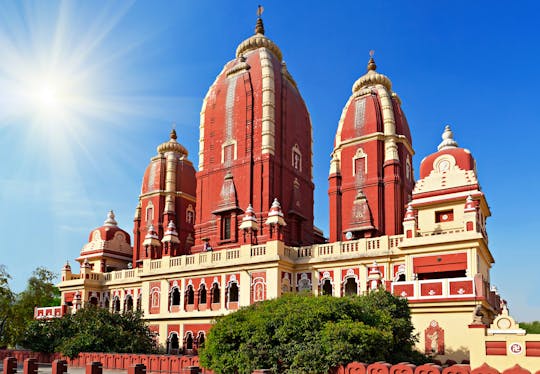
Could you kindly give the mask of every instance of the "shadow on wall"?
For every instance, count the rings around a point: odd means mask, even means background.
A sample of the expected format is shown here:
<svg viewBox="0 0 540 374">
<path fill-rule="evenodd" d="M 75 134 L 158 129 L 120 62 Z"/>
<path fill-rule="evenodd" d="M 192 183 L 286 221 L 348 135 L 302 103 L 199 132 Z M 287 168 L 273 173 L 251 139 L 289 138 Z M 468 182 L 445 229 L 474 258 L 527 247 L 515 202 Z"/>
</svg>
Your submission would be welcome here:
<svg viewBox="0 0 540 374">
<path fill-rule="evenodd" d="M 449 366 L 455 364 L 469 364 L 470 360 L 470 352 L 466 347 L 462 346 L 457 349 L 451 349 L 445 348 L 445 355 L 440 355 L 436 354 L 430 356 L 432 362 L 441 365 L 445 366 Z"/>
</svg>

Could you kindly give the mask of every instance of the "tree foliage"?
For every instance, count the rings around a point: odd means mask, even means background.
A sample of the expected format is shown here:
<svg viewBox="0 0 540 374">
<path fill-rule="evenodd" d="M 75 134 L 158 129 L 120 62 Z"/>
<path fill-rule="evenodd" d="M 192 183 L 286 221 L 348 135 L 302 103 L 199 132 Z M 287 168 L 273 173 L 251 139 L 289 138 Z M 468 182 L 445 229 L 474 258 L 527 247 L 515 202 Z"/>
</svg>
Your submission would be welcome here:
<svg viewBox="0 0 540 374">
<path fill-rule="evenodd" d="M 8 283 L 10 278 L 11 278 L 6 269 L 4 265 L 0 265 L 0 347 L 5 347 L 10 341 L 8 331 L 9 321 L 11 320 L 13 313 L 13 304 L 15 300 L 15 294 L 11 290 Z"/>
<path fill-rule="evenodd" d="M 77 313 L 46 321 L 36 320 L 29 324 L 25 332 L 22 343 L 26 348 L 42 352 L 59 352 L 71 358 L 77 357 L 80 352 L 105 352 L 128 353 L 152 353 L 156 350 L 154 338 L 141 314 L 128 312 L 123 314 L 112 313 L 105 309 L 94 307 L 89 307 L 78 310 Z"/>
<path fill-rule="evenodd" d="M 39 307 L 56 306 L 60 305 L 60 291 L 53 285 L 58 275 L 42 267 L 37 267 L 28 280 L 25 290 L 18 294 L 12 304 L 12 311 L 9 322 L 8 335 L 8 342 L 12 345 L 20 344 L 28 324 L 32 322 L 34 317 L 34 308 Z"/>
<path fill-rule="evenodd" d="M 540 321 L 534 321 L 532 322 L 520 322 L 519 324 L 520 328 L 523 328 L 527 333 L 532 334 L 540 334 Z"/>
<path fill-rule="evenodd" d="M 393 296 L 388 292 L 381 290 L 362 297 L 346 297 L 342 298 L 289 295 L 276 299 L 254 304 L 226 316 L 219 318 L 210 331 L 204 346 L 198 351 L 201 364 L 217 373 L 250 373 L 255 369 L 268 368 L 278 372 L 298 373 L 302 372 L 319 373 L 326 373 L 330 368 L 354 361 L 372 362 L 376 361 L 399 362 L 403 361 L 424 362 L 426 358 L 413 350 L 415 340 L 407 301 Z"/>
</svg>

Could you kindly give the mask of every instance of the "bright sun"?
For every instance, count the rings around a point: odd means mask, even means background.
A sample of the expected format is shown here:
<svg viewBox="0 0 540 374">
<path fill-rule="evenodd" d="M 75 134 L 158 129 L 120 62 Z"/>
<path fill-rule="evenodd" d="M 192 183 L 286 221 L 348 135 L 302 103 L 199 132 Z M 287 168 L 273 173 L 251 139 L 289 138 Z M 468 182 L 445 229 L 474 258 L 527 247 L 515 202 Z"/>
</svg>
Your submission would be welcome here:
<svg viewBox="0 0 540 374">
<path fill-rule="evenodd" d="M 69 97 L 70 93 L 65 78 L 61 76 L 43 75 L 43 76 L 32 79 L 31 83 L 27 84 L 26 90 L 28 91 L 27 97 L 29 104 L 39 116 L 49 118 L 49 119 L 61 116 L 62 114 L 71 109 L 69 103 Z"/>
<path fill-rule="evenodd" d="M 58 106 L 59 102 L 59 96 L 57 95 L 57 91 L 55 87 L 50 82 L 46 82 L 39 86 L 37 93 L 37 99 L 39 100 L 39 104 L 42 108 L 47 109 L 53 109 Z"/>
</svg>

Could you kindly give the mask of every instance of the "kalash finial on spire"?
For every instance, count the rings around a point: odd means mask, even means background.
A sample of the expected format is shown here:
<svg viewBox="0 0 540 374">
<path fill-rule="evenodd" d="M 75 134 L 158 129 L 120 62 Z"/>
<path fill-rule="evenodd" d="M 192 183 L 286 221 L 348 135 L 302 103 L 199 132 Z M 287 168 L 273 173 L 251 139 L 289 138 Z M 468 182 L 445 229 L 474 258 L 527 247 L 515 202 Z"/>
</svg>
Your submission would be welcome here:
<svg viewBox="0 0 540 374">
<path fill-rule="evenodd" d="M 115 220 L 115 216 L 113 210 L 110 210 L 108 213 L 107 218 L 104 222 L 104 226 L 117 226 L 117 221 Z"/>
<path fill-rule="evenodd" d="M 173 124 L 170 134 L 170 138 L 167 142 L 160 144 L 157 148 L 158 153 L 163 154 L 170 152 L 175 152 L 187 157 L 188 153 L 184 146 L 177 142 L 177 134 L 175 128 L 175 124 Z"/>
<path fill-rule="evenodd" d="M 173 122 L 172 127 L 170 134 L 170 139 L 178 140 L 177 139 L 177 135 L 175 129 L 175 122 L 174 124 Z"/>
<path fill-rule="evenodd" d="M 264 27 L 263 22 L 261 17 L 264 10 L 264 8 L 262 5 L 258 5 L 257 14 L 257 20 L 255 30 L 255 34 L 260 34 L 264 35 L 265 31 L 264 32 Z"/>
<path fill-rule="evenodd" d="M 450 127 L 450 125 L 446 125 L 444 131 L 442 135 L 442 142 L 439 144 L 438 149 L 439 151 L 445 149 L 458 147 L 458 143 L 454 140 L 453 135 L 453 133 Z"/>
<path fill-rule="evenodd" d="M 367 67 L 367 71 L 375 71 L 377 67 L 376 65 L 373 57 L 375 52 L 374 50 L 370 50 L 369 54 L 370 56 L 370 58 Z"/>
</svg>

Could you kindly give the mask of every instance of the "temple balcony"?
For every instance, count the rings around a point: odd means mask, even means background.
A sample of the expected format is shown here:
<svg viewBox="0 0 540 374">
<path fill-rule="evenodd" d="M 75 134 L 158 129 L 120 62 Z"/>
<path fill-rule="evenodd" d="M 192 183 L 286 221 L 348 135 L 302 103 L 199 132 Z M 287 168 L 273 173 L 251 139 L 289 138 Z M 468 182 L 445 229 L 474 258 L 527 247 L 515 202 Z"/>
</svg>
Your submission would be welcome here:
<svg viewBox="0 0 540 374">
<path fill-rule="evenodd" d="M 449 278 L 392 282 L 387 282 L 386 289 L 396 296 L 406 297 L 410 303 L 433 302 L 457 301 L 472 300 L 478 301 L 485 300 L 495 310 L 499 310 L 501 303 L 499 295 L 492 291 L 489 282 L 483 279 L 481 273 L 473 277 Z"/>
<path fill-rule="evenodd" d="M 34 319 L 46 319 L 59 318 L 68 313 L 68 308 L 70 308 L 66 305 L 62 305 L 64 306 L 41 307 L 35 307 L 34 310 Z"/>
</svg>

